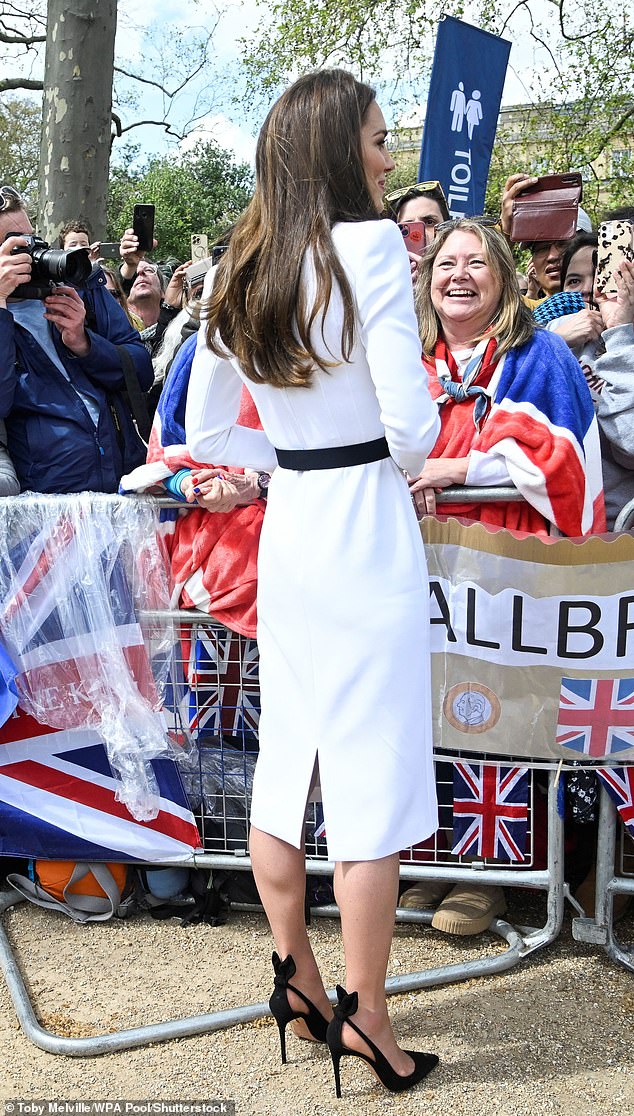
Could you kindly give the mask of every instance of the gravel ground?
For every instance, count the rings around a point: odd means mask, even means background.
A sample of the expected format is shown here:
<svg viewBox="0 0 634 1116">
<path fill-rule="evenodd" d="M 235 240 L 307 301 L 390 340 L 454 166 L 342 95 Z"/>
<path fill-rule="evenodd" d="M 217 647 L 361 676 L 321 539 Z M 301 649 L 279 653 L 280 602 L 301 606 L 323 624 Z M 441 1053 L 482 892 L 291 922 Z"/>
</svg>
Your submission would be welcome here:
<svg viewBox="0 0 634 1116">
<path fill-rule="evenodd" d="M 234 1100 L 239 1116 L 313 1116 L 426 1112 L 426 1116 L 596 1116 L 630 1116 L 634 1111 L 634 1071 L 633 1064 L 634 976 L 610 961 L 602 949 L 573 942 L 568 914 L 561 936 L 553 946 L 535 954 L 507 973 L 394 997 L 390 1002 L 396 1030 L 405 1046 L 437 1052 L 441 1066 L 415 1090 L 397 1098 L 383 1090 L 357 1060 L 342 1061 L 343 1100 L 335 1100 L 331 1065 L 326 1051 L 288 1036 L 289 1065 L 280 1066 L 277 1031 L 270 1018 L 210 1034 L 88 1059 L 50 1055 L 31 1044 L 20 1030 L 4 981 L 0 980 L 0 1099 L 60 1098 L 66 1100 Z M 3 917 L 40 1021 L 56 1034 L 81 1036 L 252 1003 L 269 998 L 271 938 L 263 915 L 231 913 L 227 926 L 181 928 L 177 921 L 155 922 L 146 916 L 81 927 L 60 916 L 21 904 Z M 496 936 L 453 940 L 426 927 L 400 925 L 396 928 L 389 972 L 396 975 L 495 953 L 507 947 Z M 311 929 L 316 954 L 330 987 L 343 976 L 339 923 L 320 918 Z M 543 896 L 511 892 L 510 921 L 543 923 Z M 622 941 L 634 941 L 633 917 L 618 926 Z"/>
</svg>

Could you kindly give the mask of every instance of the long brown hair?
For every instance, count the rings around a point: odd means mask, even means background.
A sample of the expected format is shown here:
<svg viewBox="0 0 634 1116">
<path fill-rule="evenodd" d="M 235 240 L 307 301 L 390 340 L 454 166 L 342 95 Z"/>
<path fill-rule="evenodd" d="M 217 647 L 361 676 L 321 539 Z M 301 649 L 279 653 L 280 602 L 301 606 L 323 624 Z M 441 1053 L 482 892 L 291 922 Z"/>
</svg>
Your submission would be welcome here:
<svg viewBox="0 0 634 1116">
<path fill-rule="evenodd" d="M 442 335 L 442 326 L 431 299 L 432 274 L 435 260 L 448 238 L 455 231 L 474 233 L 480 241 L 486 262 L 501 285 L 500 299 L 494 320 L 487 331 L 496 338 L 498 345 L 497 351 L 500 356 L 513 347 L 522 345 L 531 338 L 535 330 L 535 323 L 530 312 L 521 297 L 516 277 L 514 260 L 504 236 L 497 228 L 479 223 L 477 219 L 464 218 L 450 222 L 438 232 L 434 240 L 423 256 L 419 266 L 415 294 L 415 299 L 422 345 L 425 355 L 432 355 L 437 341 Z"/>
<path fill-rule="evenodd" d="M 345 71 L 334 69 L 314 72 L 299 79 L 279 99 L 268 114 L 259 136 L 256 154 L 256 187 L 254 197 L 233 231 L 227 252 L 222 257 L 212 292 L 202 312 L 209 347 L 215 354 L 234 353 L 249 380 L 279 386 L 309 386 L 315 366 L 325 370 L 339 361 L 327 362 L 315 353 L 309 334 L 317 316 L 326 312 L 335 282 L 343 298 L 341 354 L 347 361 L 353 344 L 355 312 L 351 288 L 333 245 L 332 226 L 339 221 L 359 221 L 379 218 L 366 181 L 361 152 L 361 129 L 366 112 L 374 100 L 374 91 Z M 311 253 L 317 285 L 314 304 L 308 306 L 302 280 L 302 267 L 306 253 Z"/>
</svg>

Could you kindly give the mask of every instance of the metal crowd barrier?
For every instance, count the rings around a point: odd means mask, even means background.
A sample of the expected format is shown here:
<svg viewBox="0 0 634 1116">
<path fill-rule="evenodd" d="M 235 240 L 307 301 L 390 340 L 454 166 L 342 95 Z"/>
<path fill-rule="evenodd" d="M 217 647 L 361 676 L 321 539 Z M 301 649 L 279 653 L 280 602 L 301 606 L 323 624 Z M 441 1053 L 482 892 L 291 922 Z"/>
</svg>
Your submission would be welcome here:
<svg viewBox="0 0 634 1116">
<path fill-rule="evenodd" d="M 175 614 L 190 643 L 207 643 L 209 665 L 204 686 L 195 691 L 188 717 L 194 724 L 199 747 L 195 765 L 183 775 L 201 833 L 203 851 L 193 857 L 192 865 L 219 871 L 248 871 L 247 828 L 250 780 L 256 758 L 257 679 L 252 642 L 226 630 L 206 614 L 193 610 L 182 610 Z M 495 919 L 489 930 L 506 943 L 506 950 L 474 960 L 432 968 L 389 979 L 385 988 L 390 995 L 505 971 L 557 938 L 563 921 L 564 898 L 571 898 L 564 878 L 563 821 L 558 812 L 558 774 L 545 765 L 529 769 L 530 781 L 528 851 L 523 864 L 502 866 L 492 861 L 469 862 L 450 853 L 450 822 L 446 820 L 430 844 L 401 853 L 401 878 L 410 881 L 430 880 L 540 890 L 546 894 L 546 917 L 542 927 L 515 926 L 503 919 Z M 68 1038 L 51 1033 L 39 1024 L 5 931 L 0 922 L 0 961 L 22 1028 L 33 1043 L 51 1053 L 84 1057 L 221 1029 L 268 1015 L 268 1004 L 261 1003 L 85 1038 Z M 307 820 L 307 872 L 314 877 L 331 877 L 334 868 L 320 834 L 320 815 L 313 805 Z M 513 488 L 444 490 L 437 503 L 448 504 L 481 499 L 492 501 L 522 499 Z M 546 794 L 546 864 L 539 866 L 535 860 L 536 795 Z M 397 909 L 397 922 L 430 924 L 434 912 Z M 339 913 L 334 903 L 310 908 L 312 917 L 332 917 Z M 0 895 L 0 915 L 21 898 L 6 894 Z M 174 614 L 151 613 L 143 615 L 146 622 L 174 619 Z M 172 728 L 177 734 L 184 729 L 182 711 L 175 710 Z M 519 759 L 495 757 L 488 762 L 522 764 Z M 160 498 L 159 505 L 174 508 L 173 500 Z M 440 755 L 436 763 L 450 764 L 452 757 Z M 606 887 L 607 900 L 616 885 L 612 879 Z M 622 884 L 634 891 L 634 881 Z M 237 903 L 235 909 L 255 909 Z M 603 841 L 610 843 L 607 829 Z"/>
</svg>

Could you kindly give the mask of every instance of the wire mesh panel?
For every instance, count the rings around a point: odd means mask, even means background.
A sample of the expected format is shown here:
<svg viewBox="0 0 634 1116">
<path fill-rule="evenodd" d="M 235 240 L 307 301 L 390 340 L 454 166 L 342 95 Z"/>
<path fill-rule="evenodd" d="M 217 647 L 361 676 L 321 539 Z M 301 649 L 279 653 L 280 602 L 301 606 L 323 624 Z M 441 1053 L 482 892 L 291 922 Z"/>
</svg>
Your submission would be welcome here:
<svg viewBox="0 0 634 1116">
<path fill-rule="evenodd" d="M 182 612 L 173 673 L 175 681 L 170 704 L 170 730 L 177 740 L 191 739 L 194 745 L 180 766 L 184 785 L 200 830 L 205 853 L 238 855 L 247 853 L 248 822 L 255 764 L 257 759 L 260 706 L 257 642 L 232 631 L 197 612 Z M 401 853 L 401 866 L 428 864 L 472 866 L 503 865 L 517 870 L 543 867 L 546 857 L 546 774 L 518 766 L 517 760 L 484 755 L 476 761 L 472 755 L 437 756 L 436 781 L 439 804 L 439 830 L 428 840 Z M 327 836 L 321 803 L 312 802 L 308 805 L 305 836 L 308 860 L 328 860 Z M 471 805 L 463 806 L 468 822 L 464 840 L 457 841 L 454 813 L 455 781 L 461 771 L 464 785 L 471 784 Z"/>
</svg>

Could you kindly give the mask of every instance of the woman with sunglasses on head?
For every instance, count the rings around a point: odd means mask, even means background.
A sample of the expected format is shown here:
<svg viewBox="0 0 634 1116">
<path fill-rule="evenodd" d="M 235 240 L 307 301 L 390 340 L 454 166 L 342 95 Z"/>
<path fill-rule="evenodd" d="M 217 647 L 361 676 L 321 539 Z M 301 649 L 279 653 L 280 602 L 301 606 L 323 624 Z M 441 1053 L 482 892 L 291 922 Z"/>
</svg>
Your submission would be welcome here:
<svg viewBox="0 0 634 1116">
<path fill-rule="evenodd" d="M 421 261 L 416 298 L 425 363 L 431 392 L 438 404 L 442 431 L 422 472 L 411 479 L 410 487 L 419 515 L 436 513 L 436 492 L 452 485 L 485 486 L 516 486 L 524 501 L 450 505 L 450 515 L 532 533 L 546 533 L 551 524 L 565 535 L 578 536 L 603 529 L 605 523 L 597 426 L 590 395 L 578 364 L 562 340 L 537 328 L 519 293 L 513 258 L 503 234 L 488 220 L 473 218 L 449 222 L 437 229 L 434 242 Z M 431 925 L 448 933 L 464 935 L 482 932 L 507 908 L 501 888 L 458 885 L 431 896 L 423 883 L 401 897 L 400 904 L 407 907 L 434 906 L 441 900 Z"/>
<path fill-rule="evenodd" d="M 429 835 L 437 825 L 431 746 L 427 581 L 423 548 L 402 470 L 419 471 L 438 434 L 438 419 L 420 369 L 420 353 L 407 256 L 394 223 L 380 220 L 386 179 L 394 164 L 385 146 L 386 126 L 372 89 L 341 70 L 325 70 L 302 77 L 272 107 L 257 140 L 255 196 L 236 226 L 204 309 L 187 402 L 187 444 L 194 459 L 252 466 L 272 473 L 259 551 L 258 620 L 261 695 L 260 748 L 253 789 L 250 850 L 256 883 L 275 938 L 275 987 L 270 1005 L 279 1029 L 284 1062 L 286 1025 L 295 1019 L 300 1037 L 329 1043 L 339 1096 L 339 1061 L 347 1054 L 365 1060 L 387 1088 L 397 1093 L 416 1084 L 437 1064 L 436 1056 L 401 1050 L 391 1030 L 384 990 L 398 888 L 399 850 Z M 304 820 L 308 796 L 319 775 L 330 859 L 336 861 L 335 890 L 340 910 L 349 994 L 341 988 L 334 1018 L 305 928 Z M 247 383 L 262 422 L 262 432 L 236 426 L 242 382 Z"/>
<path fill-rule="evenodd" d="M 415 230 L 421 233 L 421 250 L 417 252 L 408 247 L 412 280 L 416 280 L 419 265 L 422 254 L 433 241 L 436 227 L 442 222 L 448 220 L 450 215 L 444 193 L 439 181 L 428 181 L 394 191 L 386 195 L 385 200 L 387 213 L 396 221 L 406 239 Z M 411 231 L 409 225 L 414 227 Z"/>
</svg>

